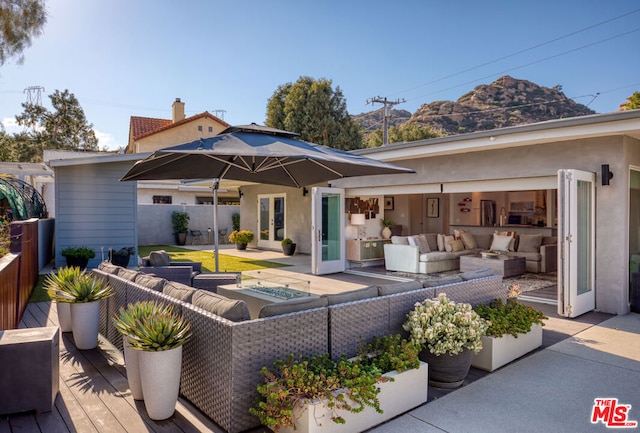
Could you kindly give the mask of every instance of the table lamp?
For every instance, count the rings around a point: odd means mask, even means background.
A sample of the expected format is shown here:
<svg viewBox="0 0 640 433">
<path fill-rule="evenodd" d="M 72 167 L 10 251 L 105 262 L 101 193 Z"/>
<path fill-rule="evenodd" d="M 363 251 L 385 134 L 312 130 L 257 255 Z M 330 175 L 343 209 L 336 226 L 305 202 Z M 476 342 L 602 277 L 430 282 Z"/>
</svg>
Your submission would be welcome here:
<svg viewBox="0 0 640 433">
<path fill-rule="evenodd" d="M 357 236 L 357 240 L 360 240 L 362 237 L 361 233 L 361 229 L 365 226 L 366 223 L 365 218 L 365 214 L 351 214 L 351 225 L 356 226 L 358 231 Z"/>
</svg>

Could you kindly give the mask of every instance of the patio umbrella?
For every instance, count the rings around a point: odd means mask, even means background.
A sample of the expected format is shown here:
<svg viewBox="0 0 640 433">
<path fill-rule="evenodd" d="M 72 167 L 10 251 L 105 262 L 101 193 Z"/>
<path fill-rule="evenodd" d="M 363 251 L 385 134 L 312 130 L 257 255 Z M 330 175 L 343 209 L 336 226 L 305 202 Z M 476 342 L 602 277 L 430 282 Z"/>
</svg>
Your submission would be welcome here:
<svg viewBox="0 0 640 433">
<path fill-rule="evenodd" d="M 246 125 L 229 127 L 216 136 L 158 150 L 143 160 L 136 162 L 121 180 L 204 179 L 213 179 L 214 209 L 214 231 L 216 262 L 216 272 L 218 267 L 217 190 L 219 180 L 226 179 L 295 187 L 301 187 L 346 177 L 383 174 L 414 173 L 413 170 L 297 139 L 299 134 L 258 125 Z"/>
</svg>

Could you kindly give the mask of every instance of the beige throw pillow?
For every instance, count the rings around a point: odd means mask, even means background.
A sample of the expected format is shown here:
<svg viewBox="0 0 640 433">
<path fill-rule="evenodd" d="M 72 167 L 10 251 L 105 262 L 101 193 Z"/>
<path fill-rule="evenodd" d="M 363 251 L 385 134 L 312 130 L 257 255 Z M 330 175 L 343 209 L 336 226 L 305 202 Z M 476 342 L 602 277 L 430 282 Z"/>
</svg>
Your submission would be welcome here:
<svg viewBox="0 0 640 433">
<path fill-rule="evenodd" d="M 471 233 L 467 232 L 462 232 L 460 235 L 462 241 L 464 245 L 465 249 L 473 249 L 477 248 L 477 244 L 474 237 Z"/>
<path fill-rule="evenodd" d="M 438 251 L 445 251 L 444 239 L 444 235 L 442 234 L 437 234 L 437 245 Z"/>
<path fill-rule="evenodd" d="M 444 243 L 445 251 L 450 252 L 454 251 L 453 250 L 451 243 L 455 240 L 453 235 L 445 235 L 444 238 Z"/>
<path fill-rule="evenodd" d="M 508 251 L 511 242 L 513 238 L 511 236 L 507 236 L 494 234 L 493 239 L 490 250 L 499 251 Z"/>
<path fill-rule="evenodd" d="M 465 249 L 462 240 L 458 239 L 451 241 L 452 252 L 457 252 L 462 251 Z"/>
</svg>

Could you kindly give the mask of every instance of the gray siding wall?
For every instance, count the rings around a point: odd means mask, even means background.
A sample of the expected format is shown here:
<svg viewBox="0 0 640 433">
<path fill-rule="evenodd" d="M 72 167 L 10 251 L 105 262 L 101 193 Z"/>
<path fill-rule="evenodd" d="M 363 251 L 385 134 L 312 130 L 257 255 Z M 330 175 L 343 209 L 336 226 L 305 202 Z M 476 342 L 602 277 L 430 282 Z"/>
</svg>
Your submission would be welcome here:
<svg viewBox="0 0 640 433">
<path fill-rule="evenodd" d="M 96 252 L 96 257 L 89 261 L 88 267 L 96 267 L 103 257 L 107 258 L 109 248 L 118 249 L 124 247 L 137 246 L 137 233 L 136 223 L 137 212 L 136 182 L 120 182 L 119 180 L 133 164 L 129 161 L 55 167 L 55 201 L 56 205 L 55 236 L 55 267 L 66 266 L 66 262 L 60 251 L 67 247 L 87 246 Z"/>
</svg>

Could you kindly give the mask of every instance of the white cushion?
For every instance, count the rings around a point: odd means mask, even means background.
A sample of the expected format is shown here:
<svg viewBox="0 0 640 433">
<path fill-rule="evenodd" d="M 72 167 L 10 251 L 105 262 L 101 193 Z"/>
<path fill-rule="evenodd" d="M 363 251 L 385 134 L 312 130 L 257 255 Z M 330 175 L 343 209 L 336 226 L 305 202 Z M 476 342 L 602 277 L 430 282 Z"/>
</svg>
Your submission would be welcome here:
<svg viewBox="0 0 640 433">
<path fill-rule="evenodd" d="M 445 235 L 444 237 L 444 241 L 445 251 L 450 252 L 454 251 L 453 250 L 453 248 L 451 244 L 455 239 L 454 240 L 454 236 L 450 235 Z"/>
<path fill-rule="evenodd" d="M 512 240 L 512 236 L 500 235 L 494 234 L 493 240 L 491 245 L 490 250 L 499 251 L 508 251 L 510 244 Z"/>
<path fill-rule="evenodd" d="M 442 234 L 437 234 L 437 245 L 438 251 L 445 251 L 444 239 L 444 235 Z"/>
<path fill-rule="evenodd" d="M 392 236 L 391 239 L 391 243 L 394 244 L 409 245 L 408 241 L 407 236 Z"/>
</svg>

